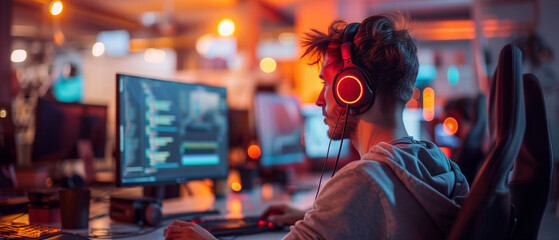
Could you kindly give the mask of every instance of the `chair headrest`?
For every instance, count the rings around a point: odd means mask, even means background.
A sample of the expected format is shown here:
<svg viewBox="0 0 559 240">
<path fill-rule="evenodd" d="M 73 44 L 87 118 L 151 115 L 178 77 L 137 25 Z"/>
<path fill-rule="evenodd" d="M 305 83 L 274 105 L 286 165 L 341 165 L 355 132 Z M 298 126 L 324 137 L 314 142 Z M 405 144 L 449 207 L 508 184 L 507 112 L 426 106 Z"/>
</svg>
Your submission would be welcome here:
<svg viewBox="0 0 559 240">
<path fill-rule="evenodd" d="M 490 131 L 492 135 L 492 140 L 499 142 L 503 137 L 511 135 L 514 131 L 518 131 L 517 125 L 525 122 L 525 118 L 524 95 L 521 70 L 522 66 L 522 53 L 518 48 L 510 44 L 508 44 L 500 51 L 499 62 L 494 75 L 491 87 L 489 114 Z M 495 106 L 502 106 L 498 108 Z"/>
</svg>

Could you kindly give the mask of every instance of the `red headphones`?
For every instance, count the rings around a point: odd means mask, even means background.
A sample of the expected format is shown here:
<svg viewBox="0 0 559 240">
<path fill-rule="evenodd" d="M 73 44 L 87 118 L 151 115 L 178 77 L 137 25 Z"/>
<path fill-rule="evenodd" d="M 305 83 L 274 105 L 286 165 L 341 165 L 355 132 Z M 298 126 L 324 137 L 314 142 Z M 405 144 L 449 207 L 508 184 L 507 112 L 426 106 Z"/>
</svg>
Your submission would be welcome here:
<svg viewBox="0 0 559 240">
<path fill-rule="evenodd" d="M 345 108 L 345 107 L 349 106 L 349 113 L 352 115 L 358 115 L 368 110 L 374 104 L 374 92 L 370 85 L 372 82 L 367 70 L 353 63 L 352 58 L 352 53 L 353 41 L 360 23 L 351 23 L 346 26 L 343 36 L 343 43 L 341 46 L 341 53 L 343 61 L 343 68 L 339 71 L 334 79 L 332 91 L 338 105 Z"/>
</svg>

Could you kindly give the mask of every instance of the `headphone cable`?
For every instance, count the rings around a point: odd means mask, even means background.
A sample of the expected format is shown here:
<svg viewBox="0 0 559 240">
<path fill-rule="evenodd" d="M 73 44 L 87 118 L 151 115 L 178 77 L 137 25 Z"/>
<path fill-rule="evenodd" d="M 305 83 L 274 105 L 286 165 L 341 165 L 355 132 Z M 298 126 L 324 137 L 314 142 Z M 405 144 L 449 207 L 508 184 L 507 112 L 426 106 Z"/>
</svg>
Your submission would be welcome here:
<svg viewBox="0 0 559 240">
<path fill-rule="evenodd" d="M 337 165 L 339 160 L 343 144 L 344 137 L 348 119 L 350 106 L 348 104 L 346 107 L 345 119 L 344 126 L 342 132 L 341 140 L 339 149 L 335 164 L 332 174 L 331 178 L 333 178 L 336 172 Z"/>
<path fill-rule="evenodd" d="M 337 157 L 332 175 L 332 177 L 334 176 L 339 159 L 343 143 L 343 139 L 345 132 L 345 130 L 349 113 L 349 109 L 350 109 L 349 105 L 347 105 L 345 113 L 346 116 L 344 126 L 343 128 L 339 151 Z M 322 179 L 324 174 L 326 165 L 328 160 L 329 152 L 332 140 L 332 138 L 331 137 L 328 145 L 327 152 L 323 165 L 320 178 L 319 183 L 315 197 L 315 201 L 316 200 L 320 190 L 321 186 Z M 333 133 L 335 134 L 336 130 L 337 130 L 337 126 L 342 115 L 339 115 L 337 119 Z"/>
<path fill-rule="evenodd" d="M 321 186 L 322 179 L 325 171 L 325 168 L 327 164 L 329 153 L 330 148 L 332 140 L 332 138 L 330 138 L 327 150 L 327 153 L 323 165 L 319 182 L 317 190 L 315 197 L 315 201 L 317 197 L 320 190 Z M 342 115 L 339 115 L 336 122 L 334 130 L 334 134 L 336 132 L 337 126 Z"/>
</svg>

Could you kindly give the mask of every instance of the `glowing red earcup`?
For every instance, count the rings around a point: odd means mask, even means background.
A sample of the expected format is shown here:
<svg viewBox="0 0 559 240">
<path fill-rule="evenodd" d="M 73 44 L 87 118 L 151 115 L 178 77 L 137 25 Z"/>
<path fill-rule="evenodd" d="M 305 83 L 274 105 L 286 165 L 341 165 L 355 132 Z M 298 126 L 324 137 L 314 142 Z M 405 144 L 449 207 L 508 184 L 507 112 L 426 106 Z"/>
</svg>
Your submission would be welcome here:
<svg viewBox="0 0 559 240">
<path fill-rule="evenodd" d="M 352 75 L 346 75 L 339 79 L 336 84 L 336 88 L 335 92 L 340 101 L 351 106 L 351 105 L 356 103 L 360 101 L 363 97 L 364 91 L 364 86 L 358 78 Z"/>
<path fill-rule="evenodd" d="M 367 77 L 363 74 L 361 70 L 356 67 L 349 67 L 351 68 L 342 69 L 335 79 L 333 90 L 334 97 L 339 106 L 344 107 L 350 106 L 350 114 L 354 115 L 362 113 L 369 109 L 372 105 L 374 101 L 373 91 L 367 83 Z"/>
</svg>

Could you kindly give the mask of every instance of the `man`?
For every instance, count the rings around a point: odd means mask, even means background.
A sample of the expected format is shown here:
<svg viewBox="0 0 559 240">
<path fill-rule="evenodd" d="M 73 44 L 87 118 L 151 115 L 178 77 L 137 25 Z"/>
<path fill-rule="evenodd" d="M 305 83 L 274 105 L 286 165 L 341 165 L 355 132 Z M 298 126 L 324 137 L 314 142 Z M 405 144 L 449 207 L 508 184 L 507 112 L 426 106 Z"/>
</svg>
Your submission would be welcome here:
<svg viewBox="0 0 559 240">
<path fill-rule="evenodd" d="M 274 223 L 294 224 L 285 239 L 441 239 L 447 236 L 468 190 L 468 184 L 455 163 L 451 162 L 432 142 L 415 140 L 406 133 L 402 118 L 403 108 L 412 95 L 418 67 L 416 46 L 401 21 L 391 16 L 375 15 L 364 20 L 356 29 L 349 45 L 350 57 L 348 61 L 347 44 L 343 47 L 347 24 L 338 20 L 332 24 L 327 35 L 315 30 L 307 35 L 304 44 L 307 48 L 303 56 L 310 56 L 313 65 L 322 62 L 320 76 L 325 84 L 315 104 L 323 108 L 324 121 L 329 126 L 328 135 L 334 139 L 341 139 L 343 135 L 348 136 L 361 156 L 361 160 L 355 161 L 342 168 L 321 190 L 311 210 L 306 212 L 286 206 L 273 206 L 263 213 L 264 218 L 273 212 L 277 214 L 268 219 Z M 337 90 L 332 90 L 340 81 L 340 70 L 353 64 L 360 66 L 368 77 L 362 89 L 371 88 L 371 94 L 365 105 L 344 105 Z M 193 224 L 176 221 L 164 231 L 167 238 L 184 237 L 191 239 L 213 239 L 211 235 Z"/>
</svg>

